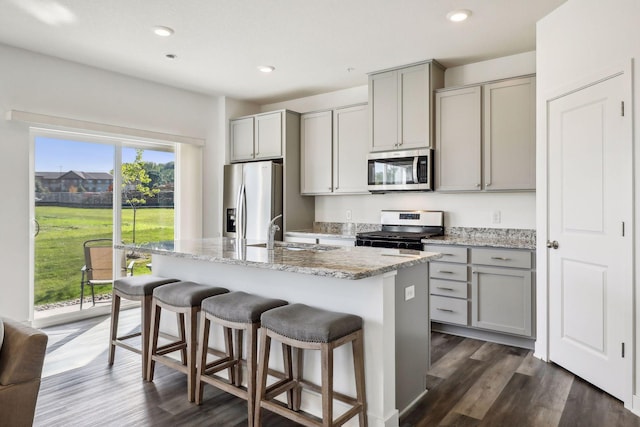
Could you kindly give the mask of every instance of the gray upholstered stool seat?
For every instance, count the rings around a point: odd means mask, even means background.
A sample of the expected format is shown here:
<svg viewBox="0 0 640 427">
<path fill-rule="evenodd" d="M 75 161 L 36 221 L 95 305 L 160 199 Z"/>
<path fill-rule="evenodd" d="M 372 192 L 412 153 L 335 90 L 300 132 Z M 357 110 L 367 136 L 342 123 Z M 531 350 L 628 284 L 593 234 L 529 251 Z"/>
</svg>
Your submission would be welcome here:
<svg viewBox="0 0 640 427">
<path fill-rule="evenodd" d="M 198 365 L 196 377 L 196 403 L 200 404 L 202 400 L 204 382 L 248 401 L 247 402 L 248 424 L 252 427 L 255 407 L 255 381 L 257 369 L 257 339 L 261 315 L 269 310 L 286 305 L 286 300 L 267 298 L 239 291 L 210 297 L 202 301 L 200 328 L 200 344 L 198 352 Z M 209 348 L 209 339 L 211 322 L 222 326 L 225 340 L 225 352 Z M 243 331 L 247 332 L 246 360 L 243 360 Z M 242 375 L 244 362 L 247 366 L 246 387 L 243 387 Z M 207 363 L 207 353 L 215 354 L 219 359 Z M 228 370 L 228 379 L 220 377 L 217 372 Z M 231 331 L 236 332 L 233 338 Z"/>
<path fill-rule="evenodd" d="M 261 314 L 261 330 L 260 355 L 258 365 L 256 397 L 256 407 L 253 426 L 261 427 L 262 407 L 306 426 L 326 426 L 341 425 L 358 414 L 360 427 L 367 425 L 364 367 L 363 320 L 359 316 L 329 311 L 301 304 L 293 304 L 276 308 Z M 356 393 L 355 398 L 333 391 L 333 349 L 351 342 L 352 347 Z M 285 373 L 283 379 L 267 386 L 267 378 L 269 374 L 269 356 L 272 339 L 280 341 L 288 353 L 284 358 Z M 303 379 L 303 350 L 319 350 L 321 355 L 321 385 L 319 386 Z M 303 387 L 322 393 L 322 422 L 304 412 L 300 411 Z M 334 398 L 348 404 L 351 408 L 334 420 L 333 402 Z M 284 406 L 274 399 L 286 391 L 288 406 Z"/>
<path fill-rule="evenodd" d="M 225 288 L 214 287 L 193 282 L 186 281 L 170 284 L 154 290 L 153 295 L 156 300 L 168 305 L 176 307 L 192 307 L 199 306 L 203 299 L 216 295 L 228 292 Z"/>
<path fill-rule="evenodd" d="M 330 342 L 347 335 L 362 328 L 362 319 L 358 316 L 350 314 L 334 312 L 320 309 L 302 304 L 293 304 L 264 313 L 261 318 L 261 326 L 281 335 L 298 341 L 324 343 Z"/>
<path fill-rule="evenodd" d="M 195 399 L 196 356 L 197 344 L 197 314 L 200 310 L 202 300 L 212 296 L 229 292 L 225 288 L 210 286 L 188 281 L 182 281 L 161 286 L 153 290 L 152 309 L 152 318 L 146 380 L 153 381 L 155 366 L 155 362 L 159 362 L 174 369 L 187 374 L 188 390 L 187 397 L 192 403 Z M 158 343 L 160 319 L 162 308 L 174 312 L 178 315 L 178 338 L 174 341 L 159 347 Z M 182 363 L 165 355 L 180 350 Z"/>
<path fill-rule="evenodd" d="M 159 277 L 161 276 L 147 275 L 142 275 L 138 276 L 129 276 L 115 280 L 113 287 L 114 289 L 127 296 L 138 297 L 152 294 L 154 289 L 159 286 L 174 282 L 178 282 L 178 279 Z"/>
<path fill-rule="evenodd" d="M 202 302 L 202 311 L 224 320 L 241 323 L 255 323 L 260 321 L 260 316 L 265 312 L 274 308 L 287 305 L 287 301 L 279 299 L 272 299 L 246 293 L 241 291 L 237 291 L 208 298 Z"/>
<path fill-rule="evenodd" d="M 142 358 L 142 377 L 146 378 L 149 347 L 149 337 L 151 314 L 151 306 L 152 292 L 156 288 L 179 280 L 175 279 L 151 275 L 140 275 L 138 276 L 130 276 L 121 278 L 114 281 L 113 288 L 110 334 L 109 357 L 108 361 L 109 365 L 113 365 L 115 357 L 115 350 L 116 346 L 141 354 Z M 117 335 L 121 298 L 128 300 L 141 301 L 141 328 L 140 332 L 122 336 Z M 138 336 L 141 336 L 141 341 L 140 348 L 134 347 L 125 341 Z"/>
</svg>

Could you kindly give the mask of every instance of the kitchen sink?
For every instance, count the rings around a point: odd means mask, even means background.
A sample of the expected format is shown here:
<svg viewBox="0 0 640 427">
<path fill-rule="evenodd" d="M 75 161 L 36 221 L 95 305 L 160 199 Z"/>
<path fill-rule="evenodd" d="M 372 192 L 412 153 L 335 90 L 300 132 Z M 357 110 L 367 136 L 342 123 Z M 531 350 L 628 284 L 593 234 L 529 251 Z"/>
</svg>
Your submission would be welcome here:
<svg viewBox="0 0 640 427">
<path fill-rule="evenodd" d="M 277 241 L 279 242 L 274 242 L 274 247 L 283 249 L 281 250 L 298 251 L 303 251 L 324 252 L 339 249 L 339 246 L 320 245 L 316 244 L 294 243 L 281 242 Z M 264 248 L 268 247 L 266 243 L 259 243 L 257 244 L 249 244 L 246 246 L 251 247 Z"/>
</svg>

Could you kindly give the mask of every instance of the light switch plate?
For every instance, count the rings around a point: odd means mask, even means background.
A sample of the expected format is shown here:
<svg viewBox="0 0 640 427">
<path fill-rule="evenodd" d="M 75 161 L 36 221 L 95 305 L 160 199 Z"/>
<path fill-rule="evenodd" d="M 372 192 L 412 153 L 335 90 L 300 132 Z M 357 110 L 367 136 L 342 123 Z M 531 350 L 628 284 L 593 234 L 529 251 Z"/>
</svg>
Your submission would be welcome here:
<svg viewBox="0 0 640 427">
<path fill-rule="evenodd" d="M 413 299 L 415 296 L 415 285 L 410 285 L 412 286 L 405 287 L 405 301 L 407 301 Z"/>
</svg>

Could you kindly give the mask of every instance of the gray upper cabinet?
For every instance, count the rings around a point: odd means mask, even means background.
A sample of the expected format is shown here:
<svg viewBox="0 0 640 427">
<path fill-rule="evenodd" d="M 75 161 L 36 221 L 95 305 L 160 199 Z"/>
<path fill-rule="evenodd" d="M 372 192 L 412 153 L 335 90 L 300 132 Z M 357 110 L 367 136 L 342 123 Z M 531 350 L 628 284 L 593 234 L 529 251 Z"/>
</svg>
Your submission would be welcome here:
<svg viewBox="0 0 640 427">
<path fill-rule="evenodd" d="M 334 194 L 359 194 L 368 193 L 367 180 L 368 128 L 367 126 L 368 110 L 367 104 L 333 110 L 333 130 L 334 134 L 333 145 L 333 172 Z"/>
<path fill-rule="evenodd" d="M 325 111 L 308 113 L 301 116 L 301 192 L 306 195 L 331 194 L 351 194 L 368 193 L 367 186 L 367 169 L 366 156 L 368 152 L 367 123 L 367 104 L 352 106 Z"/>
<path fill-rule="evenodd" d="M 535 190 L 535 78 L 531 77 L 488 84 L 483 86 L 484 106 L 484 188 L 489 191 L 510 190 Z"/>
<path fill-rule="evenodd" d="M 437 191 L 481 191 L 481 87 L 475 86 L 440 92 L 436 93 L 436 126 L 435 187 Z"/>
<path fill-rule="evenodd" d="M 248 117 L 230 121 L 230 134 L 231 148 L 230 153 L 231 161 L 238 161 L 253 160 L 254 156 L 254 117 Z"/>
<path fill-rule="evenodd" d="M 370 136 L 370 152 L 403 149 L 427 148 L 431 147 L 432 105 L 432 90 L 443 86 L 443 70 L 441 66 L 433 61 L 369 75 Z"/>
<path fill-rule="evenodd" d="M 333 188 L 332 179 L 332 147 L 333 143 L 332 124 L 332 111 L 323 111 L 321 112 L 310 113 L 301 115 L 301 190 L 302 194 L 320 194 L 331 193 Z"/>
<path fill-rule="evenodd" d="M 230 162 L 236 162 L 252 160 L 281 158 L 283 154 L 282 148 L 283 144 L 283 111 L 267 113 L 230 120 Z"/>
<path fill-rule="evenodd" d="M 436 95 L 436 191 L 504 191 L 535 190 L 535 77 L 523 77 L 479 85 L 439 91 Z"/>
</svg>

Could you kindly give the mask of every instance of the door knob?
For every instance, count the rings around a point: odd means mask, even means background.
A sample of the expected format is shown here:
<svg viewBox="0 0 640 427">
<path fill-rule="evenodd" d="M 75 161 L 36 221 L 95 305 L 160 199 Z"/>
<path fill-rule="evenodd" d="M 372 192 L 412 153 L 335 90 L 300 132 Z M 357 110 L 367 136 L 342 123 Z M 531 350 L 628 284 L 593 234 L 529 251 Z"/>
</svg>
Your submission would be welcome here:
<svg viewBox="0 0 640 427">
<path fill-rule="evenodd" d="M 547 248 L 549 248 L 558 249 L 559 245 L 558 241 L 554 241 L 556 240 L 552 241 L 547 241 L 547 245 L 546 243 Z"/>
</svg>

